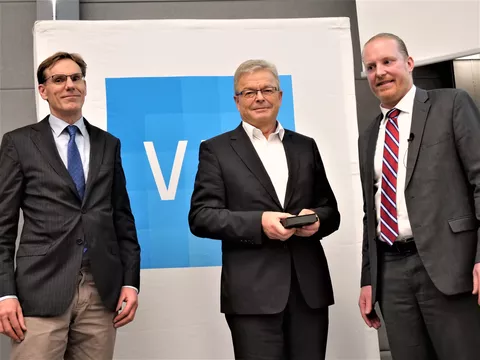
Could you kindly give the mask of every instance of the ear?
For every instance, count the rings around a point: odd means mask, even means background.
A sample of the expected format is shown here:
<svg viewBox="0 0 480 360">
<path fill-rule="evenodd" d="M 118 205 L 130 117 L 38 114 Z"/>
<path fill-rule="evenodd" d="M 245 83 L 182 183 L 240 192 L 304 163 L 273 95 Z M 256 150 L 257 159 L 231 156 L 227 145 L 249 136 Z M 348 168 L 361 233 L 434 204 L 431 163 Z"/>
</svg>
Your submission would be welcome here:
<svg viewBox="0 0 480 360">
<path fill-rule="evenodd" d="M 414 61 L 412 57 L 410 55 L 407 60 L 407 64 L 409 72 L 412 72 L 414 68 Z"/>
<path fill-rule="evenodd" d="M 46 86 L 44 84 L 40 84 L 39 86 L 38 84 L 38 89 L 39 93 L 43 100 L 44 100 L 48 101 L 48 97 L 46 89 Z"/>
<path fill-rule="evenodd" d="M 284 92 L 280 90 L 278 94 L 279 98 L 279 105 L 283 104 L 282 103 L 283 93 Z"/>
</svg>

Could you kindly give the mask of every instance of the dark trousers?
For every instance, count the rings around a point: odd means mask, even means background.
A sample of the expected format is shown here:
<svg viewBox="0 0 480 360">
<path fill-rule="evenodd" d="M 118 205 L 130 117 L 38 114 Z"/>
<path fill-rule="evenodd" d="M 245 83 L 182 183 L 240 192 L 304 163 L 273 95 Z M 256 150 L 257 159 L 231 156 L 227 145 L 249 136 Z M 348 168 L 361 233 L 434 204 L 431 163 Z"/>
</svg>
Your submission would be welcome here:
<svg viewBox="0 0 480 360">
<path fill-rule="evenodd" d="M 296 277 L 292 270 L 292 283 L 288 302 L 285 310 L 278 314 L 264 315 L 237 315 L 227 314 L 226 319 L 231 331 L 235 355 L 235 359 L 240 360 L 321 360 L 325 359 L 328 330 L 328 307 L 320 309 L 311 309 L 306 303 L 300 290 Z"/>
<path fill-rule="evenodd" d="M 418 254 L 414 252 L 409 254 L 380 254 L 379 293 L 379 303 L 384 319 L 393 360 L 480 360 L 480 310 L 476 297 L 469 293 L 451 296 L 444 295 L 434 285 L 427 273 Z"/>
</svg>

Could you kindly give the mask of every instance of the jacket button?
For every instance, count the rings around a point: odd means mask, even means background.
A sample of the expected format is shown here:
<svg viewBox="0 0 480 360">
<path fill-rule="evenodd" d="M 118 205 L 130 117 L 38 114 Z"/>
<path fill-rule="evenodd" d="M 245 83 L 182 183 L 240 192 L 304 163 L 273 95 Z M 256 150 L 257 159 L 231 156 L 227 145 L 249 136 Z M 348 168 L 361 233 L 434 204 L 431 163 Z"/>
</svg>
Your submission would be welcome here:
<svg viewBox="0 0 480 360">
<path fill-rule="evenodd" d="M 76 242 L 78 245 L 82 245 L 83 243 L 83 239 L 77 239 Z"/>
</svg>

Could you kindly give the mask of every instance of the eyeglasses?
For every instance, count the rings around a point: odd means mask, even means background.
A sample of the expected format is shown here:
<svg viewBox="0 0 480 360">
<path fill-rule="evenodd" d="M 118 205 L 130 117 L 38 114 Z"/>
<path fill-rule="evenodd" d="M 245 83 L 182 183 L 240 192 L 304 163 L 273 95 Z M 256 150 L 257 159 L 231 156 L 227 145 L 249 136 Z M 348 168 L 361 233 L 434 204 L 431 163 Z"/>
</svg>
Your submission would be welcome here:
<svg viewBox="0 0 480 360">
<path fill-rule="evenodd" d="M 66 82 L 69 77 L 73 83 L 78 83 L 84 80 L 84 77 L 82 73 L 75 73 L 70 75 L 62 74 L 55 74 L 45 79 L 44 83 L 45 83 L 50 79 L 52 79 L 52 82 L 57 85 L 62 85 Z"/>
<path fill-rule="evenodd" d="M 274 95 L 275 93 L 279 91 L 276 87 L 268 87 L 258 90 L 246 89 L 240 92 L 236 93 L 237 96 L 242 96 L 247 99 L 251 99 L 255 98 L 258 94 L 258 92 L 261 92 L 263 97 L 270 97 Z"/>
</svg>

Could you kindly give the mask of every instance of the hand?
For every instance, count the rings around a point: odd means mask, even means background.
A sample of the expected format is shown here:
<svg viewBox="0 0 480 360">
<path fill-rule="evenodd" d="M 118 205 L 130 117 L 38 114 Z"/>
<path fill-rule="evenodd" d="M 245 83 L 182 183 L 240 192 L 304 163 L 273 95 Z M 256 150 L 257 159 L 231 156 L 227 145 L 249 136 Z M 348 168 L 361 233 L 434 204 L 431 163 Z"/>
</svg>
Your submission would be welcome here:
<svg viewBox="0 0 480 360">
<path fill-rule="evenodd" d="M 0 333 L 4 334 L 8 336 L 14 340 L 20 342 L 24 340 L 24 333 L 26 330 L 23 314 L 19 301 L 15 298 L 11 298 L 0 301 Z"/>
<path fill-rule="evenodd" d="M 480 263 L 476 263 L 474 266 L 473 271 L 473 290 L 472 294 L 477 295 L 478 295 L 478 303 L 480 306 Z"/>
<path fill-rule="evenodd" d="M 274 212 L 264 212 L 262 215 L 262 226 L 263 230 L 267 237 L 273 240 L 279 240 L 284 241 L 288 239 L 295 233 L 295 229 L 285 229 L 279 220 L 285 218 L 292 216 L 294 216 L 288 213 Z"/>
<path fill-rule="evenodd" d="M 318 219 L 315 223 L 305 226 L 296 229 L 295 234 L 295 235 L 303 237 L 309 237 L 313 235 L 318 231 L 320 224 L 320 220 Z M 300 215 L 315 214 L 315 212 L 309 209 L 304 209 L 297 215 Z"/>
<path fill-rule="evenodd" d="M 372 309 L 372 286 L 368 285 L 361 288 L 361 294 L 360 292 L 359 302 L 360 312 L 363 319 L 367 326 L 372 327 L 376 329 L 380 328 L 381 324 L 380 320 L 374 309 Z"/>
<path fill-rule="evenodd" d="M 129 323 L 134 320 L 137 308 L 138 308 L 138 295 L 136 290 L 132 288 L 127 287 L 123 287 L 121 291 L 116 310 L 117 314 L 113 321 L 114 323 L 114 327 L 117 328 L 121 327 Z M 127 305 L 122 309 L 124 303 Z"/>
</svg>

